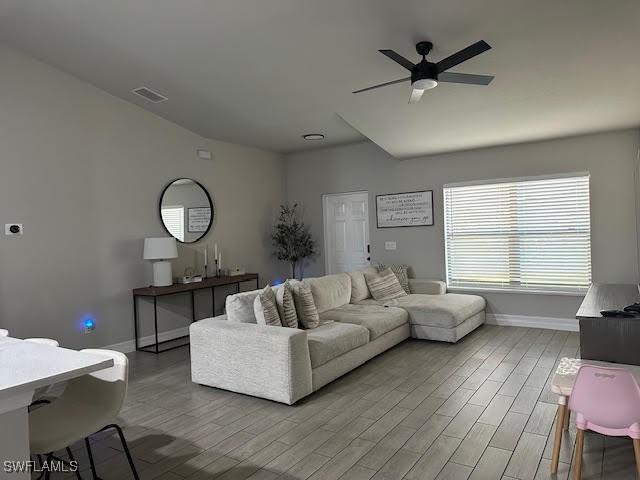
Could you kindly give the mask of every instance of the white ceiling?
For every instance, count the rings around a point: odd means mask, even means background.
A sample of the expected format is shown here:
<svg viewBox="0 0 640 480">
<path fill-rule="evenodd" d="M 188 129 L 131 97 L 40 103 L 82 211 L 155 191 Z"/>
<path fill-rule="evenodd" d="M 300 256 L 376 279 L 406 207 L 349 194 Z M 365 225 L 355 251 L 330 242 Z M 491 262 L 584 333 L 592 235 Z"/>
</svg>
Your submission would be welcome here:
<svg viewBox="0 0 640 480">
<path fill-rule="evenodd" d="M 5 42 L 120 97 L 143 107 L 204 136 L 284 152 L 370 139 L 392 154 L 402 157 L 554 137 L 640 125 L 640 3 L 636 0 L 251 0 L 1 0 L 0 5 L 0 39 Z M 406 71 L 377 52 L 377 48 L 391 48 L 417 62 L 413 45 L 420 40 L 430 40 L 436 45 L 429 58 L 436 61 L 482 38 L 494 48 L 451 71 L 496 75 L 489 87 L 443 84 L 425 94 L 420 104 L 408 105 L 409 84 L 394 85 L 354 96 L 350 91 L 407 76 Z M 130 90 L 143 84 L 170 98 L 167 102 L 153 105 L 131 94 Z M 302 133 L 323 132 L 327 139 L 319 143 L 301 140 Z"/>
</svg>

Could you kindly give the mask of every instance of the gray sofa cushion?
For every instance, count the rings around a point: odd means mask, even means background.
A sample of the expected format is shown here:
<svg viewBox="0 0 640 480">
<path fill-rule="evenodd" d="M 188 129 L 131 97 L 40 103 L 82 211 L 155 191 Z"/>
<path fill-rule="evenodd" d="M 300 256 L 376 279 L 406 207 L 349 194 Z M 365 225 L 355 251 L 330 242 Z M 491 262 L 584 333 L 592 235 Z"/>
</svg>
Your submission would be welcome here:
<svg viewBox="0 0 640 480">
<path fill-rule="evenodd" d="M 371 298 L 371 295 L 364 276 L 365 273 L 375 273 L 376 269 L 373 267 L 369 267 L 362 269 L 353 271 L 348 273 L 351 279 L 351 296 L 350 300 L 352 304 L 366 299 Z"/>
<path fill-rule="evenodd" d="M 453 328 L 445 328 L 433 326 L 419 325 L 415 324 L 411 325 L 411 336 L 414 338 L 429 340 L 442 341 L 454 343 L 484 323 L 485 319 L 485 312 L 481 311 L 467 319 Z"/>
<path fill-rule="evenodd" d="M 350 276 L 345 273 L 338 274 L 321 277 L 306 279 L 302 282 L 310 285 L 316 307 L 319 313 L 350 303 L 351 291 L 351 281 Z"/>
<path fill-rule="evenodd" d="M 440 294 L 444 294 L 447 292 L 446 283 L 442 281 L 437 280 L 417 279 L 410 279 L 408 280 L 409 284 L 410 293 L 419 294 L 428 294 L 433 295 Z"/>
<path fill-rule="evenodd" d="M 387 307 L 376 305 L 361 305 L 349 304 L 324 312 L 320 315 L 321 321 L 330 320 L 363 326 L 369 331 L 371 341 L 407 323 L 408 321 L 408 314 L 404 309 L 393 307 Z"/>
<path fill-rule="evenodd" d="M 372 298 L 368 298 L 354 303 L 358 305 L 372 305 L 383 306 L 389 302 L 378 300 L 376 300 Z"/>
<path fill-rule="evenodd" d="M 322 365 L 335 358 L 354 349 L 362 346 L 368 343 L 369 339 L 369 331 L 364 327 L 351 324 L 334 322 L 322 325 L 312 330 L 307 330 L 307 336 L 312 368 Z"/>
<path fill-rule="evenodd" d="M 402 308 L 408 312 L 411 324 L 433 326 L 447 328 L 454 328 L 469 318 L 485 309 L 486 303 L 483 297 L 472 295 L 447 293 L 443 295 L 435 295 L 413 294 L 384 302 L 385 304 Z"/>
</svg>

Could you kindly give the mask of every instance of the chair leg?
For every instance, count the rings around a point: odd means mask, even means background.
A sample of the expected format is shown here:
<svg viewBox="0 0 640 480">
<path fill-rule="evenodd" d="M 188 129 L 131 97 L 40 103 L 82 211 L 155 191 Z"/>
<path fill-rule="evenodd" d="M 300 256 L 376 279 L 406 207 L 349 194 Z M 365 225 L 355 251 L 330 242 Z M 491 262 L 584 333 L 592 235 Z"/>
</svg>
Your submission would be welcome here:
<svg viewBox="0 0 640 480">
<path fill-rule="evenodd" d="M 583 455 L 584 439 L 585 431 L 578 428 L 577 433 L 576 439 L 576 443 L 574 457 L 574 480 L 581 480 L 582 460 Z"/>
<path fill-rule="evenodd" d="M 559 458 L 562 439 L 562 433 L 564 425 L 564 420 L 566 415 L 567 409 L 566 404 L 559 404 L 558 406 L 556 420 L 556 427 L 554 439 L 554 444 L 552 454 L 552 459 L 550 465 L 551 473 L 556 475 L 558 468 Z"/>
<path fill-rule="evenodd" d="M 38 461 L 39 466 L 41 470 L 41 471 L 40 475 L 36 478 L 36 480 L 40 480 L 44 478 L 45 474 L 45 472 L 43 469 L 44 464 L 43 461 L 42 456 L 41 454 L 37 454 L 36 457 Z"/>
<path fill-rule="evenodd" d="M 91 449 L 90 442 L 88 437 L 85 437 L 85 444 L 87 451 L 91 469 L 92 475 L 93 480 L 98 480 L 98 477 L 97 477 L 95 465 Z"/>
<path fill-rule="evenodd" d="M 129 464 L 134 478 L 135 480 L 139 480 L 139 477 L 129 449 L 124 435 L 122 430 L 120 426 L 116 424 L 110 424 L 103 428 L 101 431 L 111 428 L 115 429 L 117 431 Z"/>
<path fill-rule="evenodd" d="M 47 463 L 47 465 L 49 468 L 52 461 L 52 454 L 48 454 L 46 457 Z M 44 477 L 44 480 L 50 480 L 51 474 L 51 470 L 47 470 Z"/>
<path fill-rule="evenodd" d="M 74 462 L 75 464 L 75 459 L 72 452 L 70 447 L 67 447 L 66 449 L 70 462 Z M 75 473 L 78 480 L 82 480 L 81 476 L 79 472 L 79 468 L 77 468 L 77 463 Z"/>
<path fill-rule="evenodd" d="M 635 456 L 636 466 L 638 474 L 640 475 L 640 439 L 633 439 L 633 443 Z"/>
</svg>

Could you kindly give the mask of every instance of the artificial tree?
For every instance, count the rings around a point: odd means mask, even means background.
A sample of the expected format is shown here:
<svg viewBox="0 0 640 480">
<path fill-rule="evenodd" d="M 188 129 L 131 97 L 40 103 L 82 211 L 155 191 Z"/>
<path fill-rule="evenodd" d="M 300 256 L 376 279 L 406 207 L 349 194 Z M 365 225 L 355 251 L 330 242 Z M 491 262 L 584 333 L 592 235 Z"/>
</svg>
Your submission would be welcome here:
<svg viewBox="0 0 640 480">
<path fill-rule="evenodd" d="M 309 228 L 302 220 L 302 215 L 298 209 L 297 203 L 292 206 L 285 205 L 281 205 L 279 218 L 271 236 L 274 249 L 274 255 L 280 260 L 289 262 L 291 266 L 291 274 L 292 278 L 296 278 L 296 267 L 300 266 L 299 270 L 301 279 L 304 259 L 313 258 L 316 254 L 316 245 L 310 233 Z"/>
</svg>

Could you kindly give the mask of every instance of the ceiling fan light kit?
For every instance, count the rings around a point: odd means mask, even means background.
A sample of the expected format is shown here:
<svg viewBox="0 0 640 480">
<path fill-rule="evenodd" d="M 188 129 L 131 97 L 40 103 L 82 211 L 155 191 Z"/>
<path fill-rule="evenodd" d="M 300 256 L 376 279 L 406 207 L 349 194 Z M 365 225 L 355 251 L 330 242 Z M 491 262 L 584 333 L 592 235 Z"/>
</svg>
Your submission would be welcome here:
<svg viewBox="0 0 640 480">
<path fill-rule="evenodd" d="M 413 89 L 423 90 L 427 90 L 435 88 L 438 84 L 438 81 L 433 79 L 426 78 L 424 79 L 419 79 L 413 82 L 412 85 Z"/>
<path fill-rule="evenodd" d="M 378 51 L 411 72 L 411 76 L 397 80 L 354 91 L 354 94 L 410 80 L 412 88 L 409 103 L 415 103 L 420 100 L 424 91 L 435 88 L 441 82 L 480 85 L 487 85 L 493 80 L 493 76 L 448 72 L 448 70 L 492 48 L 485 41 L 481 40 L 458 52 L 436 63 L 427 61 L 426 57 L 433 47 L 433 43 L 426 41 L 416 43 L 416 52 L 423 57 L 419 63 L 415 64 L 392 50 L 383 49 Z"/>
</svg>

